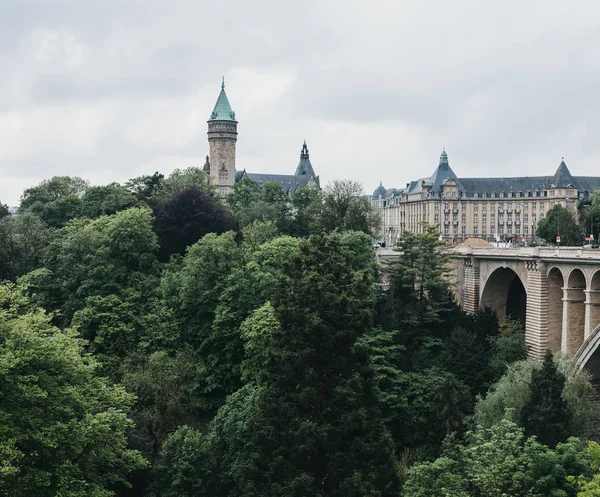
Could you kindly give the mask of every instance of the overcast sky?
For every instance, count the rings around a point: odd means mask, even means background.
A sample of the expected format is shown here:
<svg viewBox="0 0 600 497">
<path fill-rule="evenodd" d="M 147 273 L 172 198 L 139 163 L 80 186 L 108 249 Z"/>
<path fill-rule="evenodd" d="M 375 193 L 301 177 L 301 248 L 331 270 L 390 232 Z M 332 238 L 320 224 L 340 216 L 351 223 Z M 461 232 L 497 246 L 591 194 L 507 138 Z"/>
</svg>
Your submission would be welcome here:
<svg viewBox="0 0 600 497">
<path fill-rule="evenodd" d="M 432 173 L 444 145 L 457 176 L 552 175 L 563 156 L 573 175 L 600 175 L 600 5 L 595 1 L 454 1 L 269 0 L 0 0 L 0 202 L 16 205 L 23 189 L 55 175 L 79 175 L 99 185 L 157 171 L 167 174 L 177 167 L 202 166 L 208 151 L 206 124 L 220 90 L 221 75 L 239 124 L 237 168 L 253 172 L 293 174 L 304 138 L 309 146 L 312 164 L 324 185 L 334 177 L 361 180 L 369 193 L 382 181 L 389 188 Z"/>
</svg>

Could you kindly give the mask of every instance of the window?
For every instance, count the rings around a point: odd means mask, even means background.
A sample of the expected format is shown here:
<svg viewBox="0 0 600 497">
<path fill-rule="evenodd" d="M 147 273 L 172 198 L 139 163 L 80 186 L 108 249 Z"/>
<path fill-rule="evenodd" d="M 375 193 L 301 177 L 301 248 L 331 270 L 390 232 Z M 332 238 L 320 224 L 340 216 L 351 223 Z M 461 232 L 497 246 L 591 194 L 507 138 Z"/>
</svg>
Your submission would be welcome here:
<svg viewBox="0 0 600 497">
<path fill-rule="evenodd" d="M 474 215 L 473 219 L 474 223 L 478 223 L 478 214 L 474 214 Z"/>
<path fill-rule="evenodd" d="M 435 223 L 439 222 L 439 214 L 436 213 L 434 217 L 434 221 Z"/>
<path fill-rule="evenodd" d="M 476 225 L 473 230 L 474 235 L 478 235 L 478 228 Z"/>
<path fill-rule="evenodd" d="M 505 195 L 504 192 L 501 192 L 500 195 L 501 198 L 504 198 Z"/>
<path fill-rule="evenodd" d="M 495 214 L 492 213 L 490 217 L 491 222 L 494 223 L 495 223 Z"/>
<path fill-rule="evenodd" d="M 482 211 L 486 211 L 487 209 L 487 205 L 485 202 L 482 206 Z"/>
<path fill-rule="evenodd" d="M 523 217 L 524 224 L 525 223 L 529 222 L 528 221 L 528 214 L 524 214 Z"/>
<path fill-rule="evenodd" d="M 457 227 L 458 226 L 454 226 L 453 229 L 453 233 L 454 235 L 458 234 Z"/>
<path fill-rule="evenodd" d="M 449 234 L 449 230 L 448 226 L 445 226 L 444 229 L 444 234 L 447 235 Z"/>
<path fill-rule="evenodd" d="M 523 229 L 523 233 L 524 235 L 528 235 L 528 228 L 526 225 Z"/>
<path fill-rule="evenodd" d="M 487 221 L 487 214 L 485 213 L 482 214 L 482 219 L 483 223 L 486 223 Z"/>
<path fill-rule="evenodd" d="M 498 217 L 498 223 L 504 223 L 504 218 L 503 214 L 499 214 Z"/>
<path fill-rule="evenodd" d="M 464 212 L 461 217 L 462 222 L 465 222 L 466 220 L 466 215 Z"/>
<path fill-rule="evenodd" d="M 462 209 L 465 210 L 466 210 L 467 206 L 467 205 L 464 201 L 462 204 Z"/>
<path fill-rule="evenodd" d="M 487 227 L 485 226 L 483 226 L 482 231 L 482 235 L 485 236 L 487 235 Z"/>
<path fill-rule="evenodd" d="M 503 235 L 504 233 L 504 228 L 502 225 L 498 227 L 498 233 L 499 235 Z"/>
<path fill-rule="evenodd" d="M 474 212 L 475 211 L 478 211 L 478 204 L 475 204 L 473 207 Z"/>
<path fill-rule="evenodd" d="M 461 231 L 461 233 L 463 236 L 466 235 L 466 227 L 464 226 L 462 226 Z"/>
</svg>

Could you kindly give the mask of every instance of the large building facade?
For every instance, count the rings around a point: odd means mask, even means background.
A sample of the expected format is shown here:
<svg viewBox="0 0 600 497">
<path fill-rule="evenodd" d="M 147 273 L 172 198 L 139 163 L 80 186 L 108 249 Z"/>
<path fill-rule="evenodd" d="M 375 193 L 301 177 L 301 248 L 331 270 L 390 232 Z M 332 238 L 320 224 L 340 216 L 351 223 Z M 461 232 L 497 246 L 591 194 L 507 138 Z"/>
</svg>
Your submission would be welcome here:
<svg viewBox="0 0 600 497">
<path fill-rule="evenodd" d="M 305 141 L 302 147 L 299 163 L 294 174 L 285 175 L 277 174 L 247 173 L 245 169 L 236 171 L 236 146 L 238 133 L 237 128 L 238 122 L 225 92 L 225 86 L 223 80 L 220 93 L 208 123 L 208 132 L 209 152 L 203 170 L 209 174 L 212 182 L 222 195 L 228 195 L 232 191 L 234 184 L 246 178 L 256 181 L 261 188 L 267 182 L 279 183 L 286 192 L 291 195 L 295 190 L 305 187 L 314 188 L 320 188 L 319 178 L 315 173 L 309 158 L 309 151 Z"/>
<path fill-rule="evenodd" d="M 447 153 L 443 150 L 438 166 L 430 177 L 419 179 L 406 184 L 405 188 L 386 189 L 382 184 L 374 191 L 371 200 L 372 205 L 379 209 L 382 220 L 382 235 L 387 244 L 394 245 L 405 230 L 415 233 L 423 232 L 425 223 L 438 225 L 441 238 L 451 242 L 473 237 L 494 241 L 530 242 L 534 239 L 537 222 L 556 204 L 575 210 L 579 199 L 587 196 L 600 186 L 600 177 L 572 176 L 563 159 L 553 176 L 498 178 L 458 178 L 450 166 Z"/>
</svg>

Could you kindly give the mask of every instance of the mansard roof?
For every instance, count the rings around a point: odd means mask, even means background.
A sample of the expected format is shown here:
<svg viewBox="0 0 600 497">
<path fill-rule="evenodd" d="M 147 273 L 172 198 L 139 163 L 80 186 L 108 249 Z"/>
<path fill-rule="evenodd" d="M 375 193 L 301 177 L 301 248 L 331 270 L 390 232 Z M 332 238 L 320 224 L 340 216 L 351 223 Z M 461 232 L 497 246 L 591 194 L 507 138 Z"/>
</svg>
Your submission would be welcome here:
<svg viewBox="0 0 600 497">
<path fill-rule="evenodd" d="M 260 188 L 267 182 L 273 182 L 281 184 L 286 193 L 291 194 L 297 190 L 306 186 L 312 177 L 316 182 L 318 180 L 312 175 L 290 175 L 272 174 L 250 173 L 245 173 L 245 176 L 257 182 Z M 237 177 L 237 171 L 236 174 L 236 182 L 239 181 Z"/>
<path fill-rule="evenodd" d="M 221 91 L 218 98 L 213 111 L 211 114 L 209 121 L 236 121 L 234 112 L 231 107 L 224 89 L 224 78 L 221 87 Z"/>
</svg>

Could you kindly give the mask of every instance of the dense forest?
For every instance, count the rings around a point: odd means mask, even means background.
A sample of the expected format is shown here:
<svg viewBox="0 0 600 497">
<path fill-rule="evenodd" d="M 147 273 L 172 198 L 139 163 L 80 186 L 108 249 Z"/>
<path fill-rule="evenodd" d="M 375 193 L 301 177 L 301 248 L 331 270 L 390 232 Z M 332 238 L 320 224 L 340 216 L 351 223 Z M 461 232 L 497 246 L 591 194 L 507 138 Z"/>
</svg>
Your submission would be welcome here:
<svg viewBox="0 0 600 497">
<path fill-rule="evenodd" d="M 548 354 L 543 361 L 528 360 L 523 327 L 511 318 L 500 324 L 490 308 L 468 316 L 454 303 L 448 273 L 449 256 L 432 226 L 419 235 L 406 233 L 397 249 L 402 255 L 383 269 L 375 263 L 373 244 L 379 221 L 356 182 L 335 181 L 322 191 L 302 188 L 289 197 L 279 184 L 241 180 L 226 199 L 219 198 L 203 171 L 193 168 L 96 187 L 77 177 L 55 177 L 24 191 L 17 216 L 0 211 L 0 493 L 12 497 L 216 497 L 525 497 L 600 496 L 600 410 L 587 374 L 576 370 L 567 359 Z M 390 285 L 380 285 L 383 270 Z"/>
</svg>

